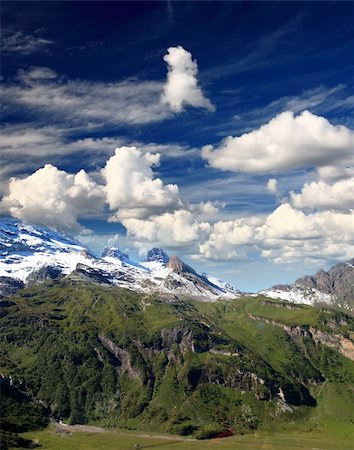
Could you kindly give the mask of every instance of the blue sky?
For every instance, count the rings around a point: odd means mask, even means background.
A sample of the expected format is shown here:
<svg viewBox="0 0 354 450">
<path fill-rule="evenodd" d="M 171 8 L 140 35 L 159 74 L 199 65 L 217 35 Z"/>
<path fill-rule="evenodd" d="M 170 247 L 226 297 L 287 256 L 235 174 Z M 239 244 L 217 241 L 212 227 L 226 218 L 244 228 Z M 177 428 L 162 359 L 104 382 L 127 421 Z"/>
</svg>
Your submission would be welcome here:
<svg viewBox="0 0 354 450">
<path fill-rule="evenodd" d="M 2 4 L 2 137 L 0 178 L 1 212 L 27 221 L 67 229 L 98 252 L 107 244 L 117 245 L 137 259 L 151 246 L 161 246 L 171 253 L 176 253 L 199 270 L 216 275 L 244 290 L 259 290 L 329 266 L 353 255 L 353 145 L 354 3 L 348 2 L 6 2 Z"/>
</svg>

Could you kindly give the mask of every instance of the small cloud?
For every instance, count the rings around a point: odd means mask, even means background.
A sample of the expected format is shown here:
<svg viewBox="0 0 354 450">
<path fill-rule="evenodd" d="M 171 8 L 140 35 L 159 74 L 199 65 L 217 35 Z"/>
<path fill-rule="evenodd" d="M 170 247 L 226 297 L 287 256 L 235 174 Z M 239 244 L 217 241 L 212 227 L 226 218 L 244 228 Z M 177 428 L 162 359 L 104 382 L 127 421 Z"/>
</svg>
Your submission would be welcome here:
<svg viewBox="0 0 354 450">
<path fill-rule="evenodd" d="M 32 81 L 41 80 L 52 80 L 56 78 L 57 77 L 57 73 L 51 69 L 47 67 L 35 67 L 33 66 L 26 70 L 21 69 L 18 73 L 18 79 L 19 79 L 23 81 L 27 84 L 31 83 Z"/>
<path fill-rule="evenodd" d="M 169 105 L 170 109 L 177 113 L 182 112 L 185 105 L 196 107 L 204 108 L 212 112 L 215 111 L 215 106 L 204 96 L 202 91 L 198 84 L 197 76 L 198 72 L 198 66 L 196 61 L 192 59 L 192 55 L 182 47 L 169 47 L 163 59 L 168 65 L 168 69 L 167 80 L 164 86 L 162 97 L 162 102 Z"/>
<path fill-rule="evenodd" d="M 28 55 L 39 52 L 48 50 L 46 49 L 53 44 L 53 41 L 38 36 L 32 35 L 27 35 L 20 31 L 13 32 L 9 31 L 3 32 L 1 48 L 3 54 L 15 53 L 24 55 Z"/>
<path fill-rule="evenodd" d="M 270 178 L 267 183 L 267 190 L 272 193 L 275 194 L 277 193 L 277 185 L 278 183 L 276 179 L 272 178 Z"/>
</svg>

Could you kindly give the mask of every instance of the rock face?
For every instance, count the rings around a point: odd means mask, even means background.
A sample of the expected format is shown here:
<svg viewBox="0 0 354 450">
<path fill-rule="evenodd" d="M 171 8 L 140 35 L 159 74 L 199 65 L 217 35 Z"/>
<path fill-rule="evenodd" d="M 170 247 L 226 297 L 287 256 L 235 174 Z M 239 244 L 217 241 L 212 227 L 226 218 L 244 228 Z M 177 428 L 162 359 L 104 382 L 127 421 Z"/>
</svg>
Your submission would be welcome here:
<svg viewBox="0 0 354 450">
<path fill-rule="evenodd" d="M 182 261 L 176 256 L 172 255 L 167 264 L 166 267 L 170 269 L 174 272 L 178 274 L 183 274 L 187 273 L 196 274 L 195 270 L 186 264 Z"/>
<path fill-rule="evenodd" d="M 23 282 L 18 279 L 16 279 L 9 277 L 0 276 L 0 298 L 3 297 L 13 294 L 18 290 L 23 288 L 24 286 Z"/>
<path fill-rule="evenodd" d="M 341 263 L 331 268 L 328 272 L 321 270 L 315 275 L 302 277 L 295 281 L 295 285 L 303 286 L 316 289 L 324 293 L 329 294 L 345 301 L 350 301 L 354 299 L 354 258 L 345 263 Z"/>
<path fill-rule="evenodd" d="M 146 261 L 151 262 L 156 261 L 154 262 L 159 262 L 165 265 L 168 263 L 169 259 L 170 259 L 168 255 L 163 249 L 159 248 L 151 248 L 147 253 Z"/>
<path fill-rule="evenodd" d="M 314 306 L 321 306 L 325 304 L 331 307 L 347 310 L 354 313 L 354 258 L 344 263 L 341 263 L 331 268 L 328 272 L 321 270 L 312 276 L 305 276 L 298 279 L 291 285 L 276 285 L 269 289 L 259 292 L 268 297 L 285 300 L 295 303 L 302 303 Z"/>
<path fill-rule="evenodd" d="M 27 277 L 26 282 L 29 285 L 37 284 L 49 279 L 56 280 L 60 279 L 63 275 L 61 270 L 59 267 L 47 265 L 43 266 L 37 270 L 34 271 Z"/>
<path fill-rule="evenodd" d="M 261 321 L 282 328 L 287 334 L 293 338 L 306 337 L 310 337 L 315 343 L 319 343 L 328 347 L 333 348 L 346 357 L 354 361 L 354 345 L 353 341 L 339 334 L 333 335 L 318 329 L 318 328 L 311 326 L 307 329 L 302 328 L 299 326 L 290 326 L 277 321 L 250 314 L 249 317 L 254 320 Z"/>
</svg>

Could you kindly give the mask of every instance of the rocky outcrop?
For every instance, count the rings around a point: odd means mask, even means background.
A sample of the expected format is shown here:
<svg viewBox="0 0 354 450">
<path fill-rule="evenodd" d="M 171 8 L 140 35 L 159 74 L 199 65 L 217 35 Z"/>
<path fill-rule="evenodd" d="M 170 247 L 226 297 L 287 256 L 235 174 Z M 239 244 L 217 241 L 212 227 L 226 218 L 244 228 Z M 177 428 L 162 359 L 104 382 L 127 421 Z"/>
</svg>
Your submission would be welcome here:
<svg viewBox="0 0 354 450">
<path fill-rule="evenodd" d="M 311 326 L 305 329 L 299 326 L 295 326 L 287 325 L 277 321 L 254 315 L 248 314 L 251 319 L 264 322 L 282 328 L 291 338 L 310 337 L 313 341 L 334 349 L 346 357 L 354 361 L 354 344 L 352 340 L 350 340 L 339 334 L 330 334 L 315 327 Z"/>
<path fill-rule="evenodd" d="M 59 267 L 55 266 L 46 265 L 44 266 L 43 266 L 37 270 L 35 270 L 28 276 L 26 280 L 26 284 L 31 285 L 41 283 L 48 279 L 55 280 L 61 279 L 63 275 L 61 270 Z"/>
<path fill-rule="evenodd" d="M 116 358 L 118 365 L 117 370 L 121 373 L 128 373 L 131 378 L 137 379 L 141 380 L 141 376 L 140 372 L 133 367 L 130 354 L 127 350 L 125 350 L 103 335 L 99 334 L 98 337 L 102 345 Z"/>
<path fill-rule="evenodd" d="M 0 298 L 3 297 L 8 296 L 13 294 L 24 287 L 24 283 L 21 280 L 9 277 L 1 276 L 0 277 Z"/>
<path fill-rule="evenodd" d="M 296 305 L 291 303 L 279 302 L 266 301 L 262 301 L 262 304 L 266 306 L 270 306 L 279 308 L 292 309 L 301 309 L 301 306 Z"/>
<path fill-rule="evenodd" d="M 190 329 L 186 328 L 176 327 L 171 328 L 165 328 L 161 330 L 162 345 L 164 349 L 172 349 L 173 345 L 176 344 L 180 347 L 181 352 L 184 353 L 188 350 L 195 352 L 193 337 L 193 333 Z"/>
<path fill-rule="evenodd" d="M 111 285 L 113 280 L 112 279 L 112 275 L 100 269 L 96 269 L 80 263 L 76 265 L 76 270 L 69 275 L 69 278 L 73 280 L 86 281 L 90 281 L 99 284 L 104 284 Z"/>
</svg>

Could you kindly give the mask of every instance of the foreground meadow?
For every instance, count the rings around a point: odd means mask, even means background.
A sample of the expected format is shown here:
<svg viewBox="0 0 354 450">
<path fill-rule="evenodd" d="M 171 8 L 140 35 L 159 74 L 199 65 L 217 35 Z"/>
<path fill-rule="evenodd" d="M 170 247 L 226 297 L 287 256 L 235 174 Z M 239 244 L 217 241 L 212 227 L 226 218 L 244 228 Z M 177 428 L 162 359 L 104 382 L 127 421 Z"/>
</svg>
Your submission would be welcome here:
<svg viewBox="0 0 354 450">
<path fill-rule="evenodd" d="M 331 426 L 326 429 L 309 432 L 303 431 L 282 432 L 274 433 L 265 431 L 241 436 L 232 436 L 227 438 L 206 440 L 200 441 L 176 436 L 144 434 L 138 432 L 122 431 L 87 432 L 83 431 L 79 432 L 71 431 L 67 433 L 50 427 L 45 430 L 23 434 L 22 436 L 33 440 L 39 444 L 41 450 L 53 449 L 64 450 L 129 450 L 137 448 L 143 449 L 180 450 L 203 450 L 207 449 L 220 450 L 322 450 L 354 450 L 354 427 L 339 427 Z"/>
</svg>

